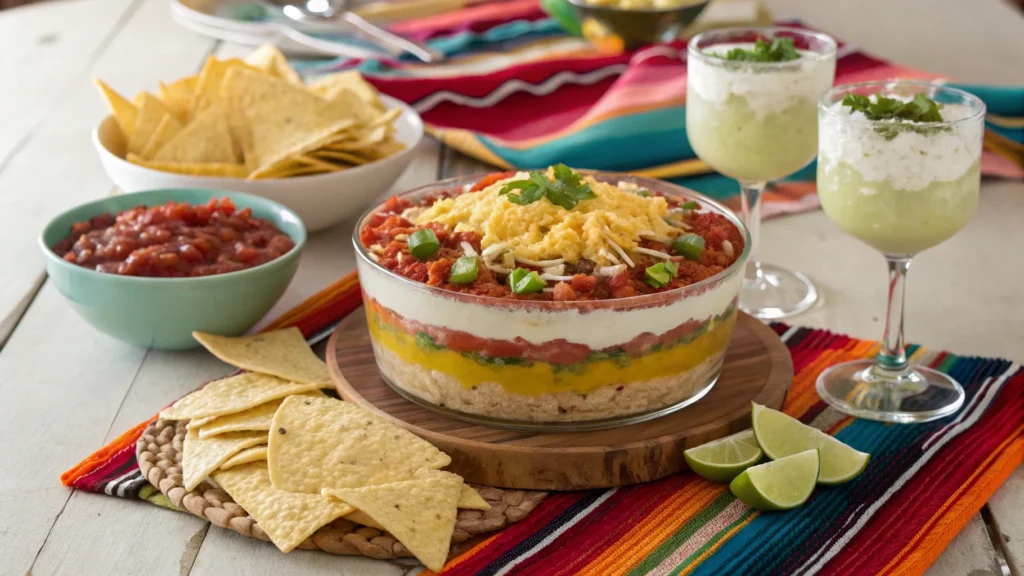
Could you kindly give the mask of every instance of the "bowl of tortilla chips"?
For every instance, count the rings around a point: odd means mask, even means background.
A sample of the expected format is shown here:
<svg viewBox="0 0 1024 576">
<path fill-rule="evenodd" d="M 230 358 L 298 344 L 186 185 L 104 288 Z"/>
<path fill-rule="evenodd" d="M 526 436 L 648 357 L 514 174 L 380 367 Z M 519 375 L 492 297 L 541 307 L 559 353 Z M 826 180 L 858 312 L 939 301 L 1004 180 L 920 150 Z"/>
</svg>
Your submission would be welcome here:
<svg viewBox="0 0 1024 576">
<path fill-rule="evenodd" d="M 95 81 L 111 112 L 93 131 L 93 140 L 104 169 L 122 192 L 174 188 L 202 188 L 240 191 L 271 199 L 297 212 L 312 233 L 362 213 L 366 205 L 387 191 L 407 168 L 423 135 L 423 124 L 417 113 L 403 102 L 381 94 L 355 70 L 334 73 L 305 84 L 278 49 L 266 44 L 244 60 L 209 58 L 199 74 L 159 85 L 155 95 L 144 91 L 129 100 L 101 81 Z"/>
</svg>

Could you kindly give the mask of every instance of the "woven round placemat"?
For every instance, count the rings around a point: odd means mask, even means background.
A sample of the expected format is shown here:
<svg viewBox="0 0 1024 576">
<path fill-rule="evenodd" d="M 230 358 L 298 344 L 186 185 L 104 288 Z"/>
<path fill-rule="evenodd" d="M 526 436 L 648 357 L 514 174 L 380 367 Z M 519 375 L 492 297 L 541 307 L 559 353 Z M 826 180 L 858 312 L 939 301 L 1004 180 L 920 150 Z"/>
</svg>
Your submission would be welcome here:
<svg viewBox="0 0 1024 576">
<path fill-rule="evenodd" d="M 181 458 L 187 422 L 158 419 L 147 427 L 135 446 L 137 458 L 143 476 L 167 497 L 175 507 L 245 536 L 269 541 L 268 537 L 255 520 L 224 491 L 207 478 L 191 492 L 186 492 L 182 483 Z M 452 553 L 458 552 L 462 546 L 476 536 L 499 530 L 522 519 L 544 499 L 546 492 L 502 489 L 471 484 L 492 507 L 486 511 L 459 509 L 452 541 Z M 321 528 L 299 545 L 297 549 L 318 550 L 339 555 L 359 555 L 379 559 L 392 559 L 413 556 L 400 542 L 388 533 L 340 518 Z"/>
</svg>

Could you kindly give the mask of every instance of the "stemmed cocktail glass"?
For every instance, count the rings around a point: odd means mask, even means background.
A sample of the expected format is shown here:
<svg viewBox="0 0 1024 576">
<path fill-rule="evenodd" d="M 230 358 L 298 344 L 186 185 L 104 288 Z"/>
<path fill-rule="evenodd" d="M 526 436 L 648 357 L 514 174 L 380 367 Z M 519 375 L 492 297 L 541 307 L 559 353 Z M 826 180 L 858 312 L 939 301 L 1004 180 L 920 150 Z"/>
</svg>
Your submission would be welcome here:
<svg viewBox="0 0 1024 576">
<path fill-rule="evenodd" d="M 768 181 L 789 176 L 810 163 L 817 152 L 817 100 L 833 84 L 837 44 L 828 36 L 793 28 L 773 27 L 769 28 L 731 28 L 707 32 L 692 38 L 688 47 L 686 126 L 688 139 L 698 157 L 717 171 L 738 181 L 742 192 L 742 213 L 753 243 L 740 302 L 742 310 L 762 319 L 780 318 L 808 310 L 817 299 L 817 291 L 809 279 L 802 274 L 759 262 L 755 253 L 759 239 L 762 194 Z"/>
<path fill-rule="evenodd" d="M 903 339 L 903 309 L 905 282 L 912 256 L 953 236 L 970 221 L 977 209 L 985 107 L 979 99 L 962 91 L 925 83 L 897 81 L 839 86 L 823 95 L 819 104 L 819 149 L 817 187 L 823 209 L 836 226 L 884 254 L 888 264 L 889 284 L 885 332 L 876 358 L 837 364 L 821 374 L 817 381 L 818 394 L 830 405 L 853 416 L 891 422 L 923 422 L 955 412 L 964 402 L 964 390 L 952 377 L 930 368 L 909 366 Z"/>
</svg>

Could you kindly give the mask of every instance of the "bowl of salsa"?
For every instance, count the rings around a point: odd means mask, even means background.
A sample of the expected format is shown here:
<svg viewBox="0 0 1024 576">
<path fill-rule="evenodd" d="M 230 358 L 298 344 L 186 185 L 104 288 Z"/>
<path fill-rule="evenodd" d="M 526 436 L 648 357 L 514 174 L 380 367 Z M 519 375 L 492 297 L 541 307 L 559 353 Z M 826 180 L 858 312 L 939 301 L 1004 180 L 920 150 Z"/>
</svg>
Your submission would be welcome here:
<svg viewBox="0 0 1024 576">
<path fill-rule="evenodd" d="M 306 229 L 297 214 L 279 204 L 250 194 L 202 189 L 167 189 L 124 194 L 83 204 L 58 216 L 47 225 L 39 239 L 50 279 L 84 319 L 101 331 L 135 346 L 162 349 L 186 349 L 198 346 L 190 334 L 196 330 L 226 335 L 242 335 L 264 316 L 284 292 L 295 273 L 306 237 Z"/>
</svg>

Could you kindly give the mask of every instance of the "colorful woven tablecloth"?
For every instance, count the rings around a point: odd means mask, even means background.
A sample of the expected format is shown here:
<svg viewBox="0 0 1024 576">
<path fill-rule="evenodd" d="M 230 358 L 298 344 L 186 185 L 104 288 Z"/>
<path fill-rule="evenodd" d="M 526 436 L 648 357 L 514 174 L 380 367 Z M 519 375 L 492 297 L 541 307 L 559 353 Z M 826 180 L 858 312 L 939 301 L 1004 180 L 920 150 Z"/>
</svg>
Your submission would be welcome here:
<svg viewBox="0 0 1024 576">
<path fill-rule="evenodd" d="M 534 168 L 563 162 L 573 167 L 625 171 L 677 181 L 736 207 L 738 185 L 697 159 L 685 136 L 686 43 L 650 47 L 630 54 L 603 55 L 580 38 L 569 36 L 541 11 L 536 0 L 515 0 L 480 5 L 459 12 L 396 24 L 395 30 L 429 43 L 452 57 L 442 65 L 428 65 L 409 60 L 299 62 L 296 67 L 309 73 L 356 67 L 379 89 L 408 103 L 420 112 L 430 132 L 450 146 L 492 166 Z M 979 95 L 988 105 L 989 123 L 982 169 L 985 175 L 1024 179 L 1024 87 L 990 87 L 953 84 Z M 840 45 L 836 84 L 895 78 L 939 80 L 936 74 L 906 68 L 865 54 L 851 45 Z M 783 182 L 775 183 L 765 197 L 765 215 L 806 211 L 819 206 L 813 182 L 816 168 L 813 164 Z"/>
<path fill-rule="evenodd" d="M 845 417 L 824 405 L 816 395 L 814 381 L 822 369 L 841 361 L 872 356 L 877 344 L 823 331 L 773 324 L 792 354 L 795 376 L 783 410 L 873 456 L 863 475 L 846 485 L 818 489 L 806 506 L 785 513 L 756 513 L 731 496 L 726 485 L 708 482 L 689 472 L 646 484 L 610 490 L 552 494 L 524 520 L 482 542 L 448 564 L 442 574 L 455 576 L 520 574 L 532 576 L 590 574 L 597 576 L 777 574 L 921 574 L 1024 459 L 1024 370 L 1019 364 L 992 358 L 961 357 L 910 346 L 911 361 L 947 372 L 963 383 L 968 396 L 964 407 L 955 415 L 923 425 L 890 425 Z M 148 422 L 139 424 L 62 476 L 67 486 L 127 498 L 141 498 L 168 507 L 170 503 L 142 477 L 135 460 L 135 442 Z M 268 329 L 295 325 L 314 341 L 361 303 L 358 281 L 353 272 L 274 322 Z"/>
</svg>

